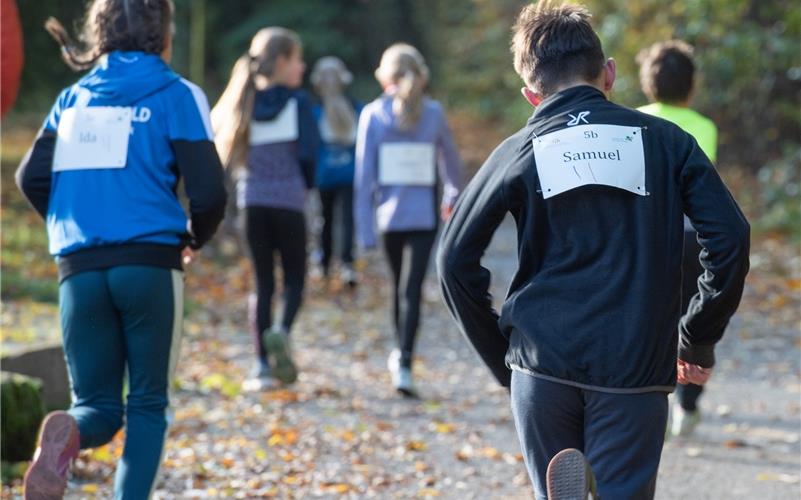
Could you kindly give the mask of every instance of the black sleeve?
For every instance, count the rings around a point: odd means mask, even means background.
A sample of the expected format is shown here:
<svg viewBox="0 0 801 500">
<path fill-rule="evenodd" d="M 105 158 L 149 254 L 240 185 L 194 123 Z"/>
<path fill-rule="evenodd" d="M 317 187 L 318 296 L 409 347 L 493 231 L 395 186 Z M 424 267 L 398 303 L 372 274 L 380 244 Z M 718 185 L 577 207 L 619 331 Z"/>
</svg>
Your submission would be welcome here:
<svg viewBox="0 0 801 500">
<path fill-rule="evenodd" d="M 186 193 L 189 200 L 189 207 L 193 235 L 189 243 L 190 248 L 198 249 L 204 245 L 213 235 L 224 216 L 227 197 L 224 182 L 224 173 L 213 142 L 205 140 L 199 141 L 176 140 L 172 142 L 178 168 L 183 179 Z"/>
<path fill-rule="evenodd" d="M 52 180 L 52 166 L 56 141 L 56 136 L 55 132 L 43 129 L 36 138 L 31 148 L 23 158 L 16 172 L 16 184 L 26 199 L 43 219 L 47 215 Z"/>
<path fill-rule="evenodd" d="M 508 210 L 508 206 L 504 194 L 502 166 L 494 161 L 494 153 L 475 176 L 459 198 L 451 218 L 444 228 L 437 257 L 437 263 L 441 288 L 447 307 L 463 333 L 502 386 L 510 387 L 511 372 L 504 360 L 510 343 L 498 325 L 499 315 L 492 307 L 492 298 L 489 292 L 491 273 L 481 265 L 481 259 L 493 236 Z"/>
<path fill-rule="evenodd" d="M 714 366 L 714 344 L 720 340 L 729 321 L 739 305 L 749 267 L 750 227 L 743 214 L 711 163 L 694 140 L 687 135 L 688 145 L 686 149 L 688 153 L 681 175 L 683 209 L 698 233 L 698 241 L 703 248 L 699 258 L 705 271 L 698 279 L 698 293 L 693 296 L 679 327 L 679 359 L 705 367 Z"/>
<path fill-rule="evenodd" d="M 299 161 L 307 188 L 311 189 L 315 187 L 316 168 L 319 150 L 321 141 L 318 126 L 315 118 L 310 100 L 304 95 L 299 95 L 298 99 L 299 103 L 298 109 L 300 130 L 299 139 Z"/>
</svg>

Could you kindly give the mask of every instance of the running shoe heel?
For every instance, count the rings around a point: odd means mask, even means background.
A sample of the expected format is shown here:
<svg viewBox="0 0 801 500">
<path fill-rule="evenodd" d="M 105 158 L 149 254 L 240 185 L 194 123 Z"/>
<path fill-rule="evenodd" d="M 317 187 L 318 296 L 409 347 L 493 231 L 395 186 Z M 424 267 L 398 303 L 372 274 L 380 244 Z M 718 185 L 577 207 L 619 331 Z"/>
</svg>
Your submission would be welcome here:
<svg viewBox="0 0 801 500">
<path fill-rule="evenodd" d="M 598 500 L 596 481 L 588 462 L 584 456 L 578 449 L 564 449 L 552 458 L 548 466 L 546 476 L 546 481 L 548 500 L 585 500 L 589 497 L 594 500 Z"/>
<path fill-rule="evenodd" d="M 276 331 L 268 331 L 264 333 L 263 342 L 268 354 L 269 363 L 273 375 L 284 384 L 292 384 L 297 380 L 298 372 L 290 354 L 287 336 L 284 333 Z"/>
</svg>

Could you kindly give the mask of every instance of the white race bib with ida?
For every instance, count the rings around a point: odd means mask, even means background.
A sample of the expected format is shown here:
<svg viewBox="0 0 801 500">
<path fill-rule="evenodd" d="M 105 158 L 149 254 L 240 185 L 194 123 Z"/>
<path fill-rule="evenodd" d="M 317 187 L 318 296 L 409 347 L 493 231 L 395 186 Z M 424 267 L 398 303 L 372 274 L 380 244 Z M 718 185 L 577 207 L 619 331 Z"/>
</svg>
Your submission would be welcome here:
<svg viewBox="0 0 801 500">
<path fill-rule="evenodd" d="M 434 186 L 436 182 L 436 162 L 434 145 L 430 143 L 408 142 L 398 142 L 381 144 L 379 151 L 379 184 L 383 186 L 396 185 L 423 186 Z"/>
<path fill-rule="evenodd" d="M 53 164 L 53 171 L 95 169 L 118 169 L 126 166 L 133 111 L 131 107 L 98 107 L 74 107 L 66 109 L 62 112 L 59 122 Z"/>
<path fill-rule="evenodd" d="M 646 197 L 644 151 L 642 139 L 642 129 L 638 127 L 597 124 L 590 124 L 566 128 L 534 139 L 533 144 L 536 166 L 540 181 L 543 197 L 546 199 L 584 185 L 604 185 L 619 188 Z"/>
<path fill-rule="evenodd" d="M 295 141 L 299 137 L 298 114 L 298 109 L 297 100 L 293 98 L 288 100 L 281 112 L 274 119 L 267 121 L 251 121 L 249 138 L 251 146 Z"/>
</svg>

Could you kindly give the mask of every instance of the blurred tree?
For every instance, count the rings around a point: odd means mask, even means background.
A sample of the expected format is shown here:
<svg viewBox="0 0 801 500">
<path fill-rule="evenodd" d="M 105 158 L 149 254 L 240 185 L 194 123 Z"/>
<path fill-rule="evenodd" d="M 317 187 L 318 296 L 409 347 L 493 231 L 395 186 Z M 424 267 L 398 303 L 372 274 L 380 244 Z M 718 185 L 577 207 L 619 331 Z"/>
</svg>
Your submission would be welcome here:
<svg viewBox="0 0 801 500">
<path fill-rule="evenodd" d="M 667 3 L 660 0 L 585 0 L 608 55 L 615 57 L 618 67 L 618 79 L 615 86 L 615 100 L 630 106 L 638 106 L 647 102 L 639 87 L 636 54 L 651 43 L 672 38 L 682 38 L 694 45 L 701 76 L 693 106 L 712 118 L 720 128 L 720 163 L 745 165 L 755 170 L 772 159 L 784 156 L 791 162 L 797 162 L 801 132 L 801 10 L 782 0 L 689 0 Z M 485 117 L 501 117 L 518 128 L 532 111 L 518 95 L 522 83 L 513 70 L 509 50 L 510 28 L 516 14 L 527 2 L 518 0 L 473 0 L 458 2 L 434 0 L 432 10 L 426 32 L 436 41 L 432 45 L 448 103 L 452 106 L 468 107 Z"/>
<path fill-rule="evenodd" d="M 510 27 L 524 0 L 227 0 L 223 2 L 200 0 L 175 0 L 177 26 L 173 64 L 176 70 L 203 84 L 213 104 L 225 84 L 235 59 L 246 50 L 252 36 L 261 26 L 280 25 L 296 30 L 303 40 L 306 61 L 310 64 L 323 55 L 334 54 L 346 61 L 356 77 L 352 90 L 355 96 L 368 101 L 381 91 L 372 74 L 384 49 L 393 42 L 406 41 L 420 47 L 432 70 L 431 91 L 450 107 L 468 110 L 481 117 L 505 121 L 510 129 L 519 127 L 532 110 L 519 96 L 520 81 L 513 70 L 509 51 Z M 797 158 L 801 124 L 801 11 L 784 0 L 687 0 L 667 3 L 660 0 L 586 0 L 608 54 L 616 58 L 619 69 L 615 99 L 632 107 L 646 102 L 638 84 L 635 56 L 640 49 L 656 41 L 678 36 L 695 45 L 702 79 L 693 105 L 716 121 L 721 129 L 720 163 L 740 163 L 755 169 L 789 150 L 789 158 Z M 52 14 L 71 26 L 83 15 L 84 0 L 19 0 L 27 60 L 17 109 L 44 113 L 60 88 L 76 78 L 59 60 L 58 49 L 42 28 L 45 19 Z"/>
</svg>

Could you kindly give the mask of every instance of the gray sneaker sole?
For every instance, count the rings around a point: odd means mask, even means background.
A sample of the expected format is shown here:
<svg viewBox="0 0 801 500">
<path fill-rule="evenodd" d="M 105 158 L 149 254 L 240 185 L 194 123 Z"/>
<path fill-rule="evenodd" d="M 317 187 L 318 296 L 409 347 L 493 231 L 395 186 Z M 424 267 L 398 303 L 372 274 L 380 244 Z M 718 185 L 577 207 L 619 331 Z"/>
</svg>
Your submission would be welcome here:
<svg viewBox="0 0 801 500">
<path fill-rule="evenodd" d="M 598 500 L 595 481 L 592 471 L 583 454 L 578 449 L 565 449 L 556 454 L 550 462 L 547 469 L 546 480 L 548 500 L 586 500 L 590 493 L 594 500 Z"/>
</svg>

